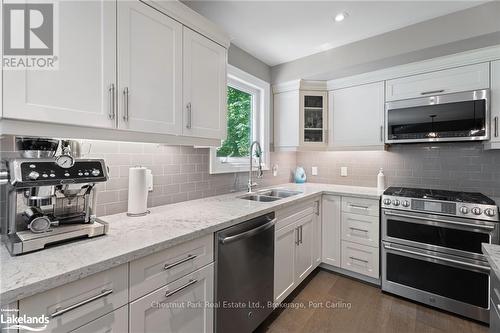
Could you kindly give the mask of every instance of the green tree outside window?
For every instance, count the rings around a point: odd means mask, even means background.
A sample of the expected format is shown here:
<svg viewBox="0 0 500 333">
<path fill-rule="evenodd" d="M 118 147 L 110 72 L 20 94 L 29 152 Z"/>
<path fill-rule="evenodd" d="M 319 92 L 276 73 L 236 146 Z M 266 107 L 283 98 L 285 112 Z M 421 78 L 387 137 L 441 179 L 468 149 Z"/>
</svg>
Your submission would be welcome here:
<svg viewBox="0 0 500 333">
<path fill-rule="evenodd" d="M 217 151 L 216 157 L 245 157 L 249 156 L 249 150 L 251 139 L 251 128 L 252 104 L 252 95 L 229 86 L 227 87 L 227 106 L 228 112 L 227 137 L 220 148 Z"/>
</svg>

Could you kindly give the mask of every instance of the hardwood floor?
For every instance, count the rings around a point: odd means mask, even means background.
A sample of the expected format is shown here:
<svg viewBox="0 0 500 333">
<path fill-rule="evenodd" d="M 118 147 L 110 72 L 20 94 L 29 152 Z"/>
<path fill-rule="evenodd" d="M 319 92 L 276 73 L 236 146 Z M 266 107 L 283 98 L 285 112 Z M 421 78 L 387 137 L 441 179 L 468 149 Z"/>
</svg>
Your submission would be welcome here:
<svg viewBox="0 0 500 333">
<path fill-rule="evenodd" d="M 446 332 L 455 333 L 469 332 L 474 333 L 488 333 L 488 327 L 475 322 L 383 293 L 376 287 L 323 270 L 318 270 L 302 289 L 292 295 L 285 302 L 292 305 L 298 306 L 302 304 L 304 308 L 296 308 L 290 307 L 275 311 L 271 317 L 258 328 L 257 332 L 278 333 L 308 332 L 377 333 L 381 332 L 386 333 L 394 332 L 401 333 L 442 333 Z"/>
</svg>

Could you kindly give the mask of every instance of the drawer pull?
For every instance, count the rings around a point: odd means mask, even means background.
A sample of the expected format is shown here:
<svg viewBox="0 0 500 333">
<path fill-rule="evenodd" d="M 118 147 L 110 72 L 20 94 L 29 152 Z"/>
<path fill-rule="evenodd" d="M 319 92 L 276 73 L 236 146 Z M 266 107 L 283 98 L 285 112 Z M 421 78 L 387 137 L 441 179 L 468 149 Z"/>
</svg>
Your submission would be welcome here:
<svg viewBox="0 0 500 333">
<path fill-rule="evenodd" d="M 352 260 L 362 262 L 368 264 L 369 262 L 370 261 L 354 257 L 348 257 Z"/>
<path fill-rule="evenodd" d="M 365 210 L 369 209 L 369 206 L 358 205 L 354 204 L 349 204 L 349 207 L 360 209 L 364 209 Z"/>
<path fill-rule="evenodd" d="M 96 295 L 85 300 L 70 306 L 69 307 L 58 310 L 50 315 L 52 319 L 53 318 L 60 316 L 70 311 L 89 303 L 98 299 L 101 298 L 105 297 L 113 293 L 113 289 L 103 289 L 100 294 Z"/>
<path fill-rule="evenodd" d="M 353 231 L 357 231 L 366 233 L 370 232 L 367 230 L 353 227 L 349 227 L 349 229 L 351 229 Z"/>
<path fill-rule="evenodd" d="M 195 279 L 193 280 L 189 280 L 189 282 L 188 282 L 182 286 L 179 287 L 171 291 L 166 293 L 165 296 L 167 298 L 172 296 L 177 293 L 181 291 L 198 282 L 199 281 Z"/>
<path fill-rule="evenodd" d="M 443 89 L 439 89 L 441 90 L 437 90 L 429 91 L 421 92 L 421 95 L 425 95 L 438 93 L 442 93 L 446 90 Z"/>
<path fill-rule="evenodd" d="M 165 264 L 164 266 L 164 270 L 168 270 L 181 264 L 187 262 L 191 260 L 193 260 L 198 256 L 194 255 L 188 255 L 187 257 L 176 262 L 171 264 Z"/>
</svg>

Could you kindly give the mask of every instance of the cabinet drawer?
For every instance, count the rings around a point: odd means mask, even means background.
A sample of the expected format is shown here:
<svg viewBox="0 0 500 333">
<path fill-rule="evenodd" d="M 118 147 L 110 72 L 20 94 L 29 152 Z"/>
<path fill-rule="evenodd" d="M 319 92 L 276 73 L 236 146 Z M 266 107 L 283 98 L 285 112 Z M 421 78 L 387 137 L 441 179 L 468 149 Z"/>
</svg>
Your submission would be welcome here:
<svg viewBox="0 0 500 333">
<path fill-rule="evenodd" d="M 379 217 L 360 215 L 358 214 L 342 213 L 342 238 L 343 240 L 352 242 L 367 246 L 378 247 L 379 243 Z"/>
<path fill-rule="evenodd" d="M 213 331 L 213 307 L 205 305 L 213 302 L 214 265 L 210 264 L 155 291 L 131 303 L 129 308 L 130 312 L 130 332 L 138 333 L 147 332 L 197 332 L 204 333 Z"/>
<path fill-rule="evenodd" d="M 341 267 L 345 269 L 375 278 L 379 278 L 379 249 L 345 241 L 342 241 L 342 260 Z"/>
<path fill-rule="evenodd" d="M 372 199 L 367 199 L 351 197 L 342 197 L 342 211 L 348 213 L 360 214 L 361 215 L 379 216 L 379 201 Z"/>
<path fill-rule="evenodd" d="M 398 100 L 459 92 L 472 90 L 489 88 L 489 63 L 482 63 L 471 65 L 454 68 L 428 73 L 410 76 L 386 81 L 386 101 Z"/>
<path fill-rule="evenodd" d="M 48 316 L 50 320 L 46 330 L 43 332 L 67 332 L 77 328 L 90 322 L 127 304 L 128 298 L 128 294 L 127 263 L 106 271 L 98 273 L 70 283 L 27 298 L 19 301 L 19 307 L 20 315 L 37 316 L 44 314 Z"/>
<path fill-rule="evenodd" d="M 295 222 L 299 219 L 312 214 L 316 214 L 319 207 L 317 202 L 319 202 L 319 198 L 315 201 L 309 201 L 305 203 L 299 204 L 295 206 L 283 209 L 276 212 L 276 216 L 277 220 L 275 230 L 278 230 L 290 224 Z"/>
<path fill-rule="evenodd" d="M 196 270 L 208 264 L 213 261 L 213 235 L 212 234 L 193 240 L 165 250 L 131 262 L 130 265 L 130 300 L 136 299 L 179 278 Z"/>
<path fill-rule="evenodd" d="M 128 306 L 124 306 L 112 312 L 89 323 L 71 332 L 74 333 L 90 333 L 88 332 L 97 333 L 128 333 Z"/>
</svg>

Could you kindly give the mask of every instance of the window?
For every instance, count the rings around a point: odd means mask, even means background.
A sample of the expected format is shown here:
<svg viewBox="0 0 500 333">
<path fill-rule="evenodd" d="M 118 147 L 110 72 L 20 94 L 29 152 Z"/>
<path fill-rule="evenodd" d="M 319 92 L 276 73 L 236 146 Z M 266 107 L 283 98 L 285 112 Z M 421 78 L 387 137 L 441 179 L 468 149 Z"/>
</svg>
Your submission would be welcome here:
<svg viewBox="0 0 500 333">
<path fill-rule="evenodd" d="M 262 159 L 264 169 L 269 169 L 269 120 L 270 86 L 269 84 L 255 77 L 232 66 L 228 65 L 227 110 L 228 110 L 227 125 L 227 136 L 219 148 L 212 148 L 210 156 L 210 173 L 248 172 L 249 168 L 249 151 L 251 143 L 255 140 L 259 141 L 262 147 L 263 153 Z"/>
</svg>

